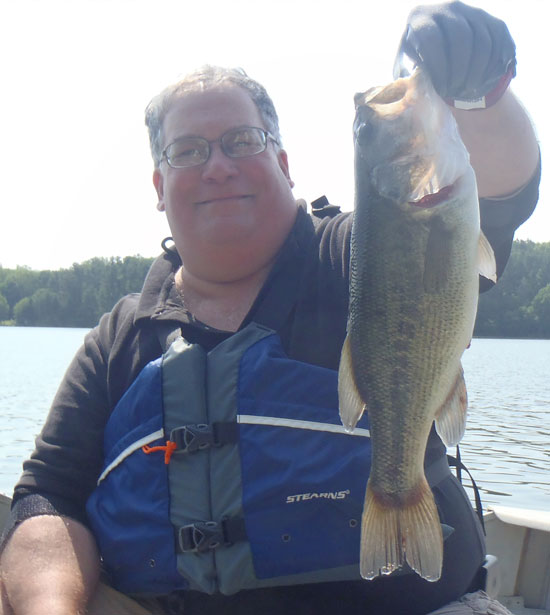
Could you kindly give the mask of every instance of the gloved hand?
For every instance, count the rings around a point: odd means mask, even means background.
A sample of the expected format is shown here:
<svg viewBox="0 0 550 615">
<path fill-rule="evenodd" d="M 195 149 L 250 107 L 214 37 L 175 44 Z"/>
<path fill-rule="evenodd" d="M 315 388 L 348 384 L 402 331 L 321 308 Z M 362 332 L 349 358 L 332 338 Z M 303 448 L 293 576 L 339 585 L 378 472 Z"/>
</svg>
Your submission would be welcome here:
<svg viewBox="0 0 550 615">
<path fill-rule="evenodd" d="M 404 54 L 427 71 L 438 94 L 455 106 L 463 106 L 455 101 L 478 101 L 473 105 L 464 105 L 465 109 L 489 106 L 498 100 L 515 74 L 515 45 L 505 23 L 478 8 L 471 7 L 459 1 L 453 1 L 440 4 L 420 6 L 412 10 L 408 18 L 407 26 L 401 40 L 394 69 L 394 77 L 404 76 L 401 61 Z"/>
</svg>

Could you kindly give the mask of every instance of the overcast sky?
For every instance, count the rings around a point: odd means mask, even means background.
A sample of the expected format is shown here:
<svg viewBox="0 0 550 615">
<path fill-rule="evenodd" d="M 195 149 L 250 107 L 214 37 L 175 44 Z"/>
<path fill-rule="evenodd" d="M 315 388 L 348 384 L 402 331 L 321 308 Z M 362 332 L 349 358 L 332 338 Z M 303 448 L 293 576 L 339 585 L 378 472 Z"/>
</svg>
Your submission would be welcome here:
<svg viewBox="0 0 550 615">
<path fill-rule="evenodd" d="M 148 101 L 166 85 L 205 62 L 241 67 L 266 86 L 278 109 L 284 145 L 288 152 L 296 196 L 311 200 L 323 194 L 347 210 L 353 205 L 353 153 L 351 133 L 354 93 L 390 80 L 394 54 L 408 14 L 415 2 L 355 0 L 238 0 L 180 1 L 165 0 L 0 0 L 0 47 L 3 81 L 0 103 L 4 125 L 1 167 L 0 266 L 26 265 L 34 269 L 57 269 L 96 256 L 157 255 L 161 239 L 169 233 L 163 214 L 159 213 L 151 180 L 152 168 L 142 113 Z M 549 0 L 478 0 L 474 3 L 505 20 L 517 44 L 518 74 L 512 85 L 533 117 L 544 156 L 550 134 L 547 106 L 548 86 L 545 38 L 550 10 Z M 549 190 L 544 174 L 538 210 L 515 237 L 550 242 L 550 212 L 544 200 Z"/>
</svg>

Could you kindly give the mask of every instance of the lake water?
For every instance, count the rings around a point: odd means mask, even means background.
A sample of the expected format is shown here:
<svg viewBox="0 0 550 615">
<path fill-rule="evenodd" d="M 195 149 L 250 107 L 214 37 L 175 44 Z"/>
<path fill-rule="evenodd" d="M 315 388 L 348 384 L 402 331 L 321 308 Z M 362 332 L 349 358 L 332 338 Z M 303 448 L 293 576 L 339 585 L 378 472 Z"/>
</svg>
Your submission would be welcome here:
<svg viewBox="0 0 550 615">
<path fill-rule="evenodd" d="M 468 427 L 461 448 L 463 460 L 472 473 L 481 490 L 484 506 L 494 504 L 550 510 L 550 340 L 504 340 L 474 339 L 463 360 L 470 403 Z M 86 333 L 86 329 L 0 327 L 0 448 L 2 455 L 0 466 L 0 492 L 10 494 L 21 470 L 21 462 L 31 453 L 34 439 L 40 429 L 63 373 Z M 465 483 L 467 490 L 469 481 L 466 476 Z"/>
</svg>

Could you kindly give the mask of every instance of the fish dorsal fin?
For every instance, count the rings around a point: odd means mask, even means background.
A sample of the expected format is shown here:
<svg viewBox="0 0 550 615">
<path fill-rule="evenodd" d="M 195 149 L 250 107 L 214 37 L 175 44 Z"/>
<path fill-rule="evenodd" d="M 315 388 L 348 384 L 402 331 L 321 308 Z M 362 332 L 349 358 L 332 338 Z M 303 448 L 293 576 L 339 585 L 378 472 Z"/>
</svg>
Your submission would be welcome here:
<svg viewBox="0 0 550 615">
<path fill-rule="evenodd" d="M 479 274 L 495 283 L 497 282 L 496 263 L 493 250 L 489 242 L 481 230 L 478 245 L 478 270 Z"/>
<path fill-rule="evenodd" d="M 346 431 L 352 432 L 367 406 L 360 396 L 354 381 L 349 336 L 346 336 L 342 350 L 339 368 L 338 379 L 338 386 L 340 417 L 343 425 Z"/>
<path fill-rule="evenodd" d="M 457 445 L 462 438 L 465 430 L 467 414 L 467 393 L 462 366 L 460 366 L 458 374 L 452 389 L 437 414 L 435 420 L 436 431 L 447 447 Z"/>
</svg>

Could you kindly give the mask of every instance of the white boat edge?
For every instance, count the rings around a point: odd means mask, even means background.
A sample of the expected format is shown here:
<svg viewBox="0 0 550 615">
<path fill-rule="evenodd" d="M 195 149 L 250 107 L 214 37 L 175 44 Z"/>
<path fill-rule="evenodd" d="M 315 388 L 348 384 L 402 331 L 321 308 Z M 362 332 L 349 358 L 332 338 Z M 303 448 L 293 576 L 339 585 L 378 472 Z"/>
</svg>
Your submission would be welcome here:
<svg viewBox="0 0 550 615">
<path fill-rule="evenodd" d="M 529 509 L 500 506 L 490 506 L 488 509 L 488 516 L 492 511 L 500 521 L 508 524 L 524 526 L 531 529 L 540 530 L 544 532 L 550 532 L 550 511 L 546 511 Z"/>
<path fill-rule="evenodd" d="M 486 592 L 497 599 L 516 615 L 550 615 L 550 512 L 539 510 L 501 506 L 490 506 L 484 517 L 486 533 L 487 551 L 492 557 L 488 557 L 489 565 Z"/>
<path fill-rule="evenodd" d="M 499 506 L 492 506 L 484 516 L 488 554 L 487 593 L 496 598 L 515 615 L 550 615 L 550 512 L 528 509 Z M 0 494 L 0 529 L 4 527 L 11 501 L 7 496 Z M 140 610 L 133 610 L 134 602 L 128 612 L 137 614 Z M 109 600 L 113 600 L 114 593 L 109 595 Z"/>
</svg>

